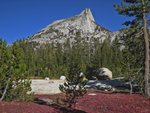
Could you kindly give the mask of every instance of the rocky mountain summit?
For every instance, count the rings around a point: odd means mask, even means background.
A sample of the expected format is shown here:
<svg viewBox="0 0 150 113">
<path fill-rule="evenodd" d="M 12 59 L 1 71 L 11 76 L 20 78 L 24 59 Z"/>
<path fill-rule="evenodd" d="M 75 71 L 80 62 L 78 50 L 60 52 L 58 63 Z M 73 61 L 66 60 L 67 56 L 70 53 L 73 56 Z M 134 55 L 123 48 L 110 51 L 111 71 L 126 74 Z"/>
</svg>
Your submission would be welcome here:
<svg viewBox="0 0 150 113">
<path fill-rule="evenodd" d="M 67 19 L 64 19 L 55 21 L 51 24 L 44 28 L 39 32 L 30 37 L 29 40 L 31 42 L 36 42 L 41 44 L 52 43 L 58 43 L 62 44 L 62 43 L 66 42 L 67 39 L 69 39 L 71 43 L 74 42 L 75 42 L 75 38 L 80 36 L 82 41 L 83 40 L 88 42 L 92 42 L 96 39 L 100 41 L 102 41 L 107 38 L 108 38 L 111 40 L 113 40 L 118 33 L 115 33 L 111 32 L 103 27 L 97 24 L 96 23 L 92 14 L 91 10 L 86 8 L 86 9 L 82 11 L 79 15 L 74 16 Z"/>
</svg>

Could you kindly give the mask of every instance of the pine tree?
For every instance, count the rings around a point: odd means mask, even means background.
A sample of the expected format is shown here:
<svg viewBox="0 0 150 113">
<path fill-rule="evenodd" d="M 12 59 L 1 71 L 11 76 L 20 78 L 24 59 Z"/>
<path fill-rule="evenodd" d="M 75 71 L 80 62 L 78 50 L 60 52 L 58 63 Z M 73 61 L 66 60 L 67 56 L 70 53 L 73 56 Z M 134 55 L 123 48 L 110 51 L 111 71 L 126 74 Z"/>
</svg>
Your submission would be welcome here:
<svg viewBox="0 0 150 113">
<path fill-rule="evenodd" d="M 1 58 L 2 60 L 0 70 L 0 74 L 2 77 L 1 76 L 0 91 L 1 101 L 5 99 L 6 100 L 23 100 L 23 101 L 27 99 L 26 97 L 28 97 L 27 92 L 31 90 L 30 85 L 30 80 L 27 78 L 26 73 L 26 66 L 24 60 L 24 53 L 22 49 L 17 42 L 12 45 L 13 46 L 8 46 L 2 41 L 1 41 L 2 43 L 0 44 L 2 48 L 0 50 L 3 52 Z"/>
<path fill-rule="evenodd" d="M 123 69 L 122 64 L 123 58 L 122 54 L 121 45 L 117 36 L 112 42 L 111 46 L 112 50 L 112 59 L 110 60 L 112 60 L 111 64 L 112 62 L 112 65 L 111 69 L 112 67 L 113 76 L 117 77 L 115 76 L 121 76 L 122 74 L 122 69 L 123 71 L 122 67 Z"/>
<path fill-rule="evenodd" d="M 93 54 L 91 58 L 92 60 L 92 66 L 90 67 L 98 68 L 102 67 L 102 45 L 103 45 L 100 41 L 99 43 L 99 39 L 95 39 L 94 44 L 93 51 L 94 49 Z M 90 52 L 89 54 L 91 54 Z"/>
<path fill-rule="evenodd" d="M 111 48 L 110 40 L 106 38 L 103 43 L 101 49 L 101 63 L 102 61 L 101 66 L 104 67 L 111 69 L 112 65 L 112 46 Z"/>
<path fill-rule="evenodd" d="M 4 100 L 6 96 L 6 94 L 8 90 L 10 82 L 11 82 L 10 78 L 9 74 L 10 76 L 11 70 L 11 62 L 10 60 L 11 56 L 7 48 L 7 46 L 6 42 L 2 39 L 0 39 L 0 101 Z"/>
<path fill-rule="evenodd" d="M 65 101 L 66 102 L 68 107 L 71 108 L 72 108 L 72 106 L 76 104 L 77 100 L 80 96 L 83 96 L 86 92 L 86 90 L 84 86 L 86 85 L 86 81 L 82 78 L 84 77 L 80 75 L 80 71 L 81 72 L 77 65 L 78 64 L 72 63 L 74 64 L 70 65 L 69 74 L 67 78 L 67 80 L 64 84 L 59 86 L 59 89 L 64 93 L 65 93 L 66 98 Z"/>
<path fill-rule="evenodd" d="M 150 69 L 149 62 L 149 43 L 148 34 L 147 17 L 146 17 L 149 12 L 150 1 L 148 0 L 124 0 L 122 1 L 126 4 L 120 3 L 122 4 L 118 5 L 115 6 L 119 14 L 125 15 L 134 18 L 130 21 L 128 21 L 124 23 L 126 25 L 130 27 L 127 29 L 129 34 L 134 38 L 138 38 L 142 36 L 144 38 L 140 40 L 144 42 L 144 61 L 143 65 L 144 69 L 144 74 L 145 88 L 145 94 L 146 96 L 150 96 L 150 82 L 149 84 L 150 76 L 150 72 L 149 67 Z M 133 42 L 136 48 L 138 44 L 137 42 Z"/>
</svg>

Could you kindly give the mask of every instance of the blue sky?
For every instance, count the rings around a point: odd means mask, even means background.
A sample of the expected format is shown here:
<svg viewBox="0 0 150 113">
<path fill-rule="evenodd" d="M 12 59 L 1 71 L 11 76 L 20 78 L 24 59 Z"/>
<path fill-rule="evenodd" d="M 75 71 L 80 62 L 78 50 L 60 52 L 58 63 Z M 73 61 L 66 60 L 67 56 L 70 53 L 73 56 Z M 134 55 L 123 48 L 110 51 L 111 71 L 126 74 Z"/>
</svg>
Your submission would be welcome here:
<svg viewBox="0 0 150 113">
<path fill-rule="evenodd" d="M 121 2 L 121 0 L 0 0 L 0 38 L 4 39 L 10 44 L 18 39 L 27 37 L 32 35 L 54 21 L 57 20 L 70 17 L 78 14 L 82 12 L 82 10 L 86 8 L 90 8 L 97 23 L 110 30 L 111 31 L 115 31 L 123 27 L 122 23 L 128 19 L 124 16 L 118 15 L 113 6 L 115 4 L 117 4 Z"/>
</svg>

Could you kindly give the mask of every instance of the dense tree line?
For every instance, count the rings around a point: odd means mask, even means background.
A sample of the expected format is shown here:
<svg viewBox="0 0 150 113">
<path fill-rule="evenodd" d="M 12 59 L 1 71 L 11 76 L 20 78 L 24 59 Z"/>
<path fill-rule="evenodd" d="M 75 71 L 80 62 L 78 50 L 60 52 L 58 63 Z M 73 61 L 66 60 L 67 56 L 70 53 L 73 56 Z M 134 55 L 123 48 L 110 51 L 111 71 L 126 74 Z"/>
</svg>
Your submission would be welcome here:
<svg viewBox="0 0 150 113">
<path fill-rule="evenodd" d="M 136 72 L 143 72 L 143 67 L 142 69 L 143 61 L 143 55 L 142 53 L 143 49 L 140 44 L 142 43 L 140 39 L 135 41 L 140 41 L 140 43 L 138 46 L 133 45 L 133 40 L 128 39 L 126 35 L 126 38 L 119 36 L 111 42 L 111 40 L 107 38 L 102 42 L 97 39 L 95 39 L 94 43 L 87 42 L 81 39 L 79 35 L 78 34 L 76 38 L 76 43 L 71 43 L 69 39 L 63 44 L 58 44 L 60 43 L 54 44 L 55 43 L 47 44 L 42 44 L 42 45 L 32 42 L 30 42 L 30 43 L 25 40 L 20 40 L 16 42 L 19 46 L 24 52 L 24 56 L 22 56 L 22 60 L 23 60 L 26 66 L 26 71 L 28 75 L 29 76 L 34 78 L 38 77 L 43 78 L 48 77 L 52 79 L 58 78 L 63 75 L 67 76 L 68 74 L 69 76 L 69 71 L 71 67 L 76 65 L 76 66 L 81 72 L 86 73 L 92 68 L 93 69 L 97 69 L 103 67 L 105 67 L 109 69 L 113 72 L 113 77 L 117 77 L 121 76 L 128 78 L 133 75 L 138 74 L 140 74 Z M 123 32 L 127 32 L 124 29 Z M 140 52 L 135 52 L 138 50 Z M 141 79 L 141 77 L 138 78 Z"/>
<path fill-rule="evenodd" d="M 28 76 L 33 77 L 41 77 L 58 78 L 63 75 L 67 76 L 69 73 L 70 68 L 75 65 L 79 69 L 84 73 L 90 68 L 94 68 L 95 69 L 103 67 L 106 67 L 110 69 L 113 73 L 114 77 L 121 76 L 122 76 L 122 59 L 123 61 L 122 51 L 120 48 L 119 40 L 117 38 L 112 42 L 108 39 L 104 40 L 104 42 L 101 42 L 97 40 L 95 40 L 94 44 L 92 44 L 83 40 L 81 40 L 80 35 L 77 35 L 75 43 L 71 43 L 69 39 L 63 44 L 58 44 L 60 43 L 54 44 L 55 43 L 47 44 L 42 44 L 42 45 L 32 42 L 30 43 L 25 40 L 21 40 L 16 42 L 19 46 L 21 50 L 23 50 L 24 54 L 25 55 L 21 56 L 24 63 L 25 66 L 26 64 L 26 69 Z"/>
</svg>

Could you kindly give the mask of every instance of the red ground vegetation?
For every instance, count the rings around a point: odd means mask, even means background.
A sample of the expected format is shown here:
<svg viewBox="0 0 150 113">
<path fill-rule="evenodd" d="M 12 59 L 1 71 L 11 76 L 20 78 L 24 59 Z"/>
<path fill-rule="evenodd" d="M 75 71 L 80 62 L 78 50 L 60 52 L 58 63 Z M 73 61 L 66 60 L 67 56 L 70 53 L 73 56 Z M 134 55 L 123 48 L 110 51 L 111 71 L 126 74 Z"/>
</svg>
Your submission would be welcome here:
<svg viewBox="0 0 150 113">
<path fill-rule="evenodd" d="M 150 99 L 146 98 L 143 96 L 139 94 L 132 94 L 132 95 L 120 93 L 111 94 L 107 94 L 98 92 L 88 92 L 84 97 L 79 99 L 74 109 L 70 110 L 60 105 L 42 105 L 34 103 L 28 102 L 0 102 L 0 113 L 150 113 Z M 57 95 L 36 95 L 36 97 L 41 98 L 45 98 L 49 99 L 56 100 L 56 98 L 61 97 L 59 98 L 65 97 L 61 94 Z M 89 95 L 89 93 L 94 93 L 97 95 Z"/>
</svg>

